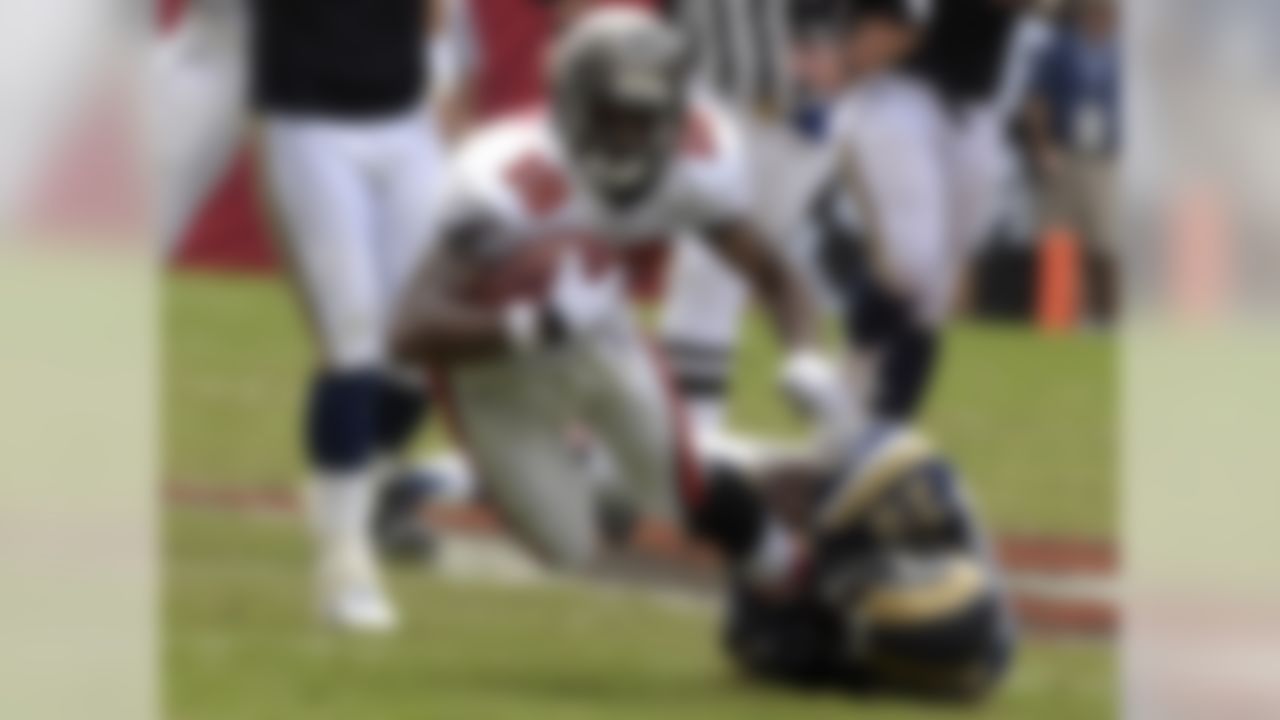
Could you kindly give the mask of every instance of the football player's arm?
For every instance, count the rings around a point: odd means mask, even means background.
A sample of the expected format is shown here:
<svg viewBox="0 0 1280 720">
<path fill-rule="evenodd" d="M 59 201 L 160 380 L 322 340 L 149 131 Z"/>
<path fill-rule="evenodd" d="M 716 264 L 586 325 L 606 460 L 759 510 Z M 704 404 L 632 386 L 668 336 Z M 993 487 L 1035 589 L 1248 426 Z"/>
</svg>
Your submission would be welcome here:
<svg viewBox="0 0 1280 720">
<path fill-rule="evenodd" d="M 780 387 L 795 407 L 822 427 L 824 435 L 835 438 L 844 436 L 855 425 L 852 398 L 841 369 L 822 348 L 816 306 L 799 276 L 775 250 L 745 221 L 733 221 L 716 226 L 705 235 L 722 258 L 737 270 L 752 287 L 756 296 L 771 316 L 779 336 L 787 348 L 787 355 L 780 369 Z"/>
<path fill-rule="evenodd" d="M 705 236 L 717 254 L 746 280 L 768 313 L 782 341 L 793 350 L 815 347 L 820 343 L 815 308 L 809 294 L 794 271 L 773 247 L 763 240 L 760 235 L 747 221 L 735 219 L 718 223 L 706 231 Z"/>
<path fill-rule="evenodd" d="M 514 334 L 511 317 L 500 308 L 490 308 L 466 301 L 462 290 L 478 271 L 483 259 L 477 247 L 482 241 L 483 228 L 478 224 L 458 225 L 439 240 L 435 250 L 427 256 L 400 301 L 392 330 L 392 347 L 395 360 L 416 366 L 442 364 L 502 355 L 512 350 Z"/>
</svg>

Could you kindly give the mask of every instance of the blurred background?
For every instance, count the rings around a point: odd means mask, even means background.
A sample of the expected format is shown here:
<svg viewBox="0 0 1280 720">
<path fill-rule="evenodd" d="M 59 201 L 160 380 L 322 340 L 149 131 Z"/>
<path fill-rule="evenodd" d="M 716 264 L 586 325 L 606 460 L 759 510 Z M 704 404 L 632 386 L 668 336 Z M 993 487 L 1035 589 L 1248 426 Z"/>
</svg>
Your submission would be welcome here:
<svg viewBox="0 0 1280 720">
<path fill-rule="evenodd" d="M 296 484 L 304 472 L 292 420 L 305 389 L 309 347 L 282 270 L 252 141 L 247 133 L 183 230 L 164 284 L 165 383 L 170 699 L 180 717 L 418 715 L 458 718 L 738 717 L 930 716 L 923 708 L 872 709 L 750 688 L 734 676 L 717 653 L 715 588 L 702 554 L 675 541 L 669 528 L 651 527 L 615 558 L 610 575 L 569 582 L 550 577 L 501 541 L 497 520 L 483 507 L 436 511 L 433 521 L 448 537 L 431 570 L 400 568 L 395 589 L 412 619 L 401 635 L 386 643 L 347 643 L 319 636 L 295 610 L 305 591 L 306 556 Z M 1120 129 L 1118 17 L 1109 2 L 1039 6 L 1019 20 L 1001 73 L 999 99 L 1003 113 L 998 214 L 968 270 L 961 318 L 954 328 L 925 424 L 964 469 L 1010 569 L 1016 602 L 1032 639 L 1006 691 L 984 712 L 992 717 L 1101 718 L 1116 704 L 1117 583 L 1115 247 L 1110 228 Z M 481 119 L 521 110 L 541 101 L 541 58 L 555 21 L 544 4 L 519 0 L 475 0 L 465 4 L 471 111 Z M 839 92 L 829 76 L 838 48 L 828 3 L 795 3 L 796 31 L 785 48 L 785 62 L 802 101 L 794 109 L 797 132 L 811 129 Z M 731 423 L 744 432 L 790 436 L 801 427 L 775 396 L 771 374 L 778 354 L 760 317 L 749 317 L 734 369 Z M 1098 71 L 1110 95 L 1098 137 L 1074 138 L 1066 126 L 1076 107 L 1080 74 Z M 645 303 L 659 299 L 667 257 L 646 257 Z M 184 10 L 174 1 L 160 13 L 160 33 L 181 32 Z"/>
<path fill-rule="evenodd" d="M 1007 120 L 1001 168 L 1003 192 L 997 216 L 972 268 L 967 310 L 975 318 L 1057 326 L 1105 328 L 1113 318 L 1118 298 L 1115 233 L 1103 219 L 1114 214 L 1123 113 L 1120 104 L 1121 87 L 1119 9 L 1111 2 L 1042 1 L 1021 19 L 1010 44 L 997 101 Z M 550 21 L 537 2 L 477 1 L 469 4 L 467 31 L 473 55 L 473 108 L 478 118 L 501 116 L 541 101 L 541 53 L 550 32 Z M 255 180 L 251 151 L 245 147 L 217 179 L 211 196 L 199 206 L 193 222 L 183 228 L 176 263 L 181 268 L 260 273 L 273 271 L 278 262 Z M 832 100 L 839 88 L 829 87 L 833 46 L 830 13 L 842 4 L 833 0 L 803 0 L 793 4 L 799 20 L 789 62 L 797 84 L 807 90 L 809 106 Z M 1074 137 L 1068 121 L 1078 106 L 1094 98 L 1079 96 L 1080 77 L 1097 71 L 1107 111 L 1096 137 Z M 183 16 L 183 0 L 163 0 L 160 15 L 161 32 L 171 32 Z M 1099 39 L 1092 56 L 1088 44 L 1073 42 L 1080 35 Z"/>
<path fill-rule="evenodd" d="M 342 637 L 323 631 L 309 614 L 311 554 L 299 481 L 306 473 L 296 425 L 314 360 L 263 179 L 259 131 L 242 102 L 246 89 L 234 65 L 247 57 L 244 7 L 234 0 L 130 2 L 12 0 L 0 8 L 0 224 L 0 449 L 7 465 L 0 496 L 0 631 L 8 646 L 0 659 L 0 716 L 42 718 L 579 718 L 930 718 L 957 711 L 764 689 L 736 677 L 717 646 L 719 599 L 704 555 L 650 522 L 605 575 L 568 579 L 547 573 L 504 539 L 501 525 L 483 504 L 433 510 L 442 543 L 429 563 L 396 567 L 390 579 L 407 621 L 393 638 Z M 961 467 L 991 530 L 1028 640 L 1006 687 L 974 715 L 997 718 L 1271 718 L 1277 716 L 1277 454 L 1277 180 L 1275 4 L 1260 0 L 1037 2 L 1019 21 L 1002 64 L 999 213 L 967 269 L 957 320 L 947 327 L 947 352 L 921 422 Z M 554 28 L 551 8 L 531 0 L 459 0 L 458 64 L 444 85 L 466 89 L 460 127 L 538 103 L 541 54 Z M 750 313 L 734 360 L 730 423 L 743 432 L 792 437 L 801 427 L 774 394 L 776 350 L 761 318 Z M 796 131 L 819 133 L 831 100 L 831 47 L 819 1 L 771 0 L 820 19 L 798 23 L 783 52 L 799 101 L 787 114 Z M 189 187 L 176 187 L 154 155 L 207 120 L 214 127 Z M 648 258 L 647 303 L 661 291 L 667 257 Z M 1069 121 L 1082 104 L 1101 109 L 1082 132 Z M 443 447 L 445 433 L 435 428 L 419 449 Z"/>
</svg>

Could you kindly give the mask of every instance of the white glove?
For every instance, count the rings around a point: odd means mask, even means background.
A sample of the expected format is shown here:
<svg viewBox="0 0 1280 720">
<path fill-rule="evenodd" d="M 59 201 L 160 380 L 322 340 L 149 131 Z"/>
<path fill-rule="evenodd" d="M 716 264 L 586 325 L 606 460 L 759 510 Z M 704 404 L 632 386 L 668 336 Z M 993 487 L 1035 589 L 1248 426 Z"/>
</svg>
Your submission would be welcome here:
<svg viewBox="0 0 1280 720">
<path fill-rule="evenodd" d="M 517 348 L 527 350 L 544 345 L 561 343 L 588 334 L 612 317 L 625 302 L 623 278 L 620 273 L 612 269 L 599 277 L 592 277 L 580 252 L 574 251 L 561 256 L 547 297 L 540 305 L 518 304 L 507 311 L 508 332 Z"/>
<path fill-rule="evenodd" d="M 851 388 L 837 365 L 824 354 L 815 350 L 800 350 L 792 353 L 786 360 L 781 371 L 780 384 L 784 393 L 800 412 L 818 424 L 825 435 L 831 438 L 848 435 L 856 430 L 856 416 Z"/>
</svg>

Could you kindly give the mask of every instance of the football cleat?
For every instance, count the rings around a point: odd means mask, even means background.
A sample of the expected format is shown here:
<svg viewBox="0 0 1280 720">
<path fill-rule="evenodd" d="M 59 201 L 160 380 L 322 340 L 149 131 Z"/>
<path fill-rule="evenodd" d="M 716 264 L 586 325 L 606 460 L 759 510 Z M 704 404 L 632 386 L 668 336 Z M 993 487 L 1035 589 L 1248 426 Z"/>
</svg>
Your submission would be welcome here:
<svg viewBox="0 0 1280 720">
<path fill-rule="evenodd" d="M 387 560 L 399 562 L 428 562 L 434 557 L 439 545 L 438 537 L 425 516 L 425 510 L 441 492 L 441 482 L 429 468 L 421 467 L 395 477 L 382 490 L 374 513 L 372 533 L 380 556 Z"/>
<path fill-rule="evenodd" d="M 320 611 L 324 620 L 341 629 L 364 633 L 379 634 L 393 631 L 398 625 L 398 616 L 380 581 L 372 550 L 366 543 L 362 546 L 335 547 L 326 550 L 322 559 L 320 586 Z"/>
</svg>

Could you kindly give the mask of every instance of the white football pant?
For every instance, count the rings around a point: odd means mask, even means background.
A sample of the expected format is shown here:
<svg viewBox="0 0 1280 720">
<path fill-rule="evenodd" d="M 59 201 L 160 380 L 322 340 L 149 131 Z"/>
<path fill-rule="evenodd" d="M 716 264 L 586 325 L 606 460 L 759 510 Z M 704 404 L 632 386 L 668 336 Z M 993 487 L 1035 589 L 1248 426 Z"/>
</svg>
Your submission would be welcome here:
<svg viewBox="0 0 1280 720">
<path fill-rule="evenodd" d="M 917 314 L 916 320 L 936 328 L 950 315 L 961 268 L 993 221 L 1004 153 L 999 114 L 992 106 L 946 107 L 934 93 L 912 78 L 890 75 L 866 82 L 849 92 L 842 102 L 835 130 L 840 156 L 860 214 L 869 225 L 871 261 L 880 279 L 905 296 Z"/>
<path fill-rule="evenodd" d="M 298 289 L 304 298 L 326 368 L 333 370 L 359 369 L 379 365 L 386 359 L 386 335 L 396 299 L 432 239 L 433 203 L 444 172 L 443 150 L 433 122 L 424 108 L 389 120 L 345 121 L 305 117 L 268 116 L 263 123 L 262 147 L 267 180 Z"/>
<path fill-rule="evenodd" d="M 458 429 L 482 483 L 511 526 L 532 549 L 550 563 L 563 568 L 580 569 L 596 558 L 599 546 L 596 499 L 601 495 L 593 464 L 582 452 L 582 444 L 569 441 L 571 434 L 585 430 L 610 455 L 619 478 L 635 506 L 671 518 L 677 496 L 692 503 L 700 489 L 698 475 L 686 446 L 677 403 L 658 359 L 630 318 L 620 315 L 609 327 L 560 349 L 463 365 L 450 371 L 445 383 Z"/>
</svg>

